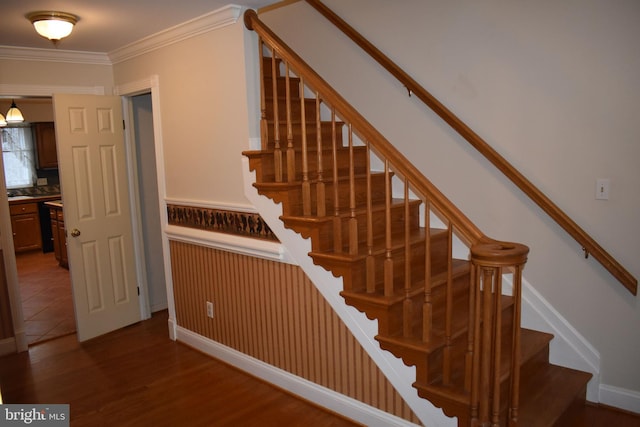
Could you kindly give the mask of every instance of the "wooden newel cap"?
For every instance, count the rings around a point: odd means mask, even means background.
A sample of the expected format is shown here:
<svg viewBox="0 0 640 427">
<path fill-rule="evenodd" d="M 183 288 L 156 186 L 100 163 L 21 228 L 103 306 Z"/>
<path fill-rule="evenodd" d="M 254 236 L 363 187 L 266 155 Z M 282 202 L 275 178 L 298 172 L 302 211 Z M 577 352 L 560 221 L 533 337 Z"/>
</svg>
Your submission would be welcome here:
<svg viewBox="0 0 640 427">
<path fill-rule="evenodd" d="M 471 248 L 471 260 L 473 264 L 501 267 L 506 266 L 522 265 L 526 263 L 527 257 L 529 250 L 527 246 L 517 243 L 493 241 L 475 244 Z"/>
<path fill-rule="evenodd" d="M 254 30 L 253 25 L 252 19 L 253 19 L 257 18 L 257 14 L 255 10 L 251 9 L 249 9 L 244 13 L 243 17 L 245 26 L 248 30 Z"/>
</svg>

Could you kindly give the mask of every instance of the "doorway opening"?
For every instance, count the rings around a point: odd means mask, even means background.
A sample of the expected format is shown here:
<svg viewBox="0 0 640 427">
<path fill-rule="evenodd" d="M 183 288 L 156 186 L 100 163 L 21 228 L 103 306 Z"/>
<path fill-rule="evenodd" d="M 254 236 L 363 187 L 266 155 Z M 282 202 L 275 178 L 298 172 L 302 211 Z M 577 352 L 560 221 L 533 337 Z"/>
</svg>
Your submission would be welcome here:
<svg viewBox="0 0 640 427">
<path fill-rule="evenodd" d="M 167 309 L 167 297 L 162 236 L 161 216 L 156 165 L 155 145 L 151 93 L 144 93 L 139 95 L 125 97 L 123 105 L 128 111 L 132 127 L 129 152 L 135 160 L 137 171 L 135 183 L 131 175 L 132 187 L 136 187 L 135 191 L 141 226 L 138 231 L 142 237 L 140 250 L 145 260 L 143 271 L 144 276 L 139 278 L 140 284 L 146 280 L 147 299 L 141 302 L 141 319 L 150 317 L 150 313 Z M 54 255 L 40 251 L 31 251 L 23 253 L 16 253 L 15 257 L 18 274 L 18 288 L 20 292 L 28 345 L 71 333 L 76 330 L 76 323 L 73 307 L 73 288 L 68 270 L 58 267 Z M 48 327 L 41 323 L 36 328 L 36 321 L 41 321 L 46 314 L 45 310 L 60 314 L 60 322 L 44 332 Z M 69 296 L 54 296 L 54 284 L 57 280 L 59 287 L 68 286 Z M 40 285 L 42 295 L 36 296 L 39 292 L 35 288 L 23 290 L 23 286 L 32 280 Z M 51 302 L 58 299 L 59 307 L 55 308 L 42 306 L 36 307 L 37 302 Z M 66 304 L 67 312 L 61 306 Z M 54 270 L 46 270 L 49 266 Z"/>
<path fill-rule="evenodd" d="M 19 291 L 25 325 L 26 342 L 30 345 L 75 332 L 75 320 L 70 279 L 66 258 L 60 258 L 60 237 L 58 231 L 58 218 L 51 215 L 48 203 L 58 201 L 61 197 L 55 148 L 54 117 L 51 97 L 19 97 L 19 103 L 26 121 L 14 127 L 3 128 L 2 139 L 4 166 L 3 173 L 6 181 L 18 277 Z M 3 98 L 0 104 L 11 101 Z M 56 247 L 54 251 L 54 238 Z"/>
</svg>

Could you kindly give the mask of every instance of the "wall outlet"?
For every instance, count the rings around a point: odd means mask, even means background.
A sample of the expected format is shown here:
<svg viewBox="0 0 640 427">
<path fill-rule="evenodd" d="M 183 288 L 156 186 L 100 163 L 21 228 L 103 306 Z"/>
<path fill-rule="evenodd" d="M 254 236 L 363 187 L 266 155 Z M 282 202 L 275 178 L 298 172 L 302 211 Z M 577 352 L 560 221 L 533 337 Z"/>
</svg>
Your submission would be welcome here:
<svg viewBox="0 0 640 427">
<path fill-rule="evenodd" d="M 48 184 L 48 179 L 46 178 L 37 178 L 36 186 L 43 186 Z"/>
<path fill-rule="evenodd" d="M 206 303 L 207 312 L 207 316 L 210 318 L 213 318 L 214 313 L 213 310 L 213 303 L 208 301 Z"/>
</svg>

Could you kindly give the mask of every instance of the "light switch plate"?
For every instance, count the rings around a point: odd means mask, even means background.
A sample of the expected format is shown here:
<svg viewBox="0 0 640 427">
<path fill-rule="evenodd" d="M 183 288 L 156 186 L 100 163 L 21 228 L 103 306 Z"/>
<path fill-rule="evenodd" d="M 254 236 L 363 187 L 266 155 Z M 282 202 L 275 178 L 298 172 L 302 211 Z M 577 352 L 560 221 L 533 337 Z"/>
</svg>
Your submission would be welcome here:
<svg viewBox="0 0 640 427">
<path fill-rule="evenodd" d="M 603 179 L 597 179 L 596 184 L 596 193 L 595 198 L 598 200 L 608 200 L 609 198 L 610 186 L 610 181 L 611 180 L 602 178 Z"/>
</svg>

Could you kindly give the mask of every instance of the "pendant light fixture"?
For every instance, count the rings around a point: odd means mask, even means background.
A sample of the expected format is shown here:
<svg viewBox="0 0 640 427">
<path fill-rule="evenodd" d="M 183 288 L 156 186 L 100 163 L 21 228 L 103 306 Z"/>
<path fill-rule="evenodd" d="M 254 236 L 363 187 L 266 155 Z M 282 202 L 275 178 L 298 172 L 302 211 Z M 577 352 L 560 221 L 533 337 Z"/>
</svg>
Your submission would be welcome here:
<svg viewBox="0 0 640 427">
<path fill-rule="evenodd" d="M 24 122 L 24 118 L 21 112 L 17 107 L 14 100 L 12 100 L 12 103 L 9 110 L 7 111 L 6 118 L 6 123 L 10 124 L 15 123 L 19 123 Z"/>
<path fill-rule="evenodd" d="M 0 113 L 0 127 L 4 127 L 8 124 L 7 123 L 4 116 Z"/>
<path fill-rule="evenodd" d="M 61 39 L 68 36 L 72 31 L 75 25 L 79 19 L 78 16 L 66 12 L 48 11 L 38 11 L 36 12 L 32 12 L 26 15 L 27 19 L 29 19 L 34 26 L 38 34 L 50 40 L 55 44 Z"/>
</svg>

